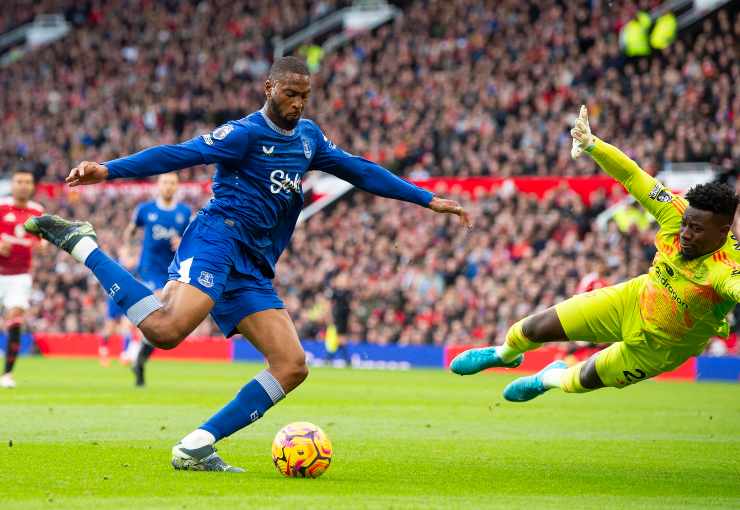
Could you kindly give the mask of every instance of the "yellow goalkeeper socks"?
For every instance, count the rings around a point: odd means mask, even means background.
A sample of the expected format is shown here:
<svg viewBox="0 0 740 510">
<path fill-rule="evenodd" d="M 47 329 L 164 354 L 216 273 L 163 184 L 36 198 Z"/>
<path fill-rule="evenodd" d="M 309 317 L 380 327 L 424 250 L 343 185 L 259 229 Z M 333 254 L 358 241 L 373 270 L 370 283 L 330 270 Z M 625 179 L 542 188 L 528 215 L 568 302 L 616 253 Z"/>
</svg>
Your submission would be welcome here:
<svg viewBox="0 0 740 510">
<path fill-rule="evenodd" d="M 586 362 L 582 361 L 577 364 L 566 369 L 562 375 L 560 382 L 560 386 L 563 391 L 570 393 L 585 393 L 593 390 L 582 386 L 580 380 L 580 374 L 582 369 Z"/>
<path fill-rule="evenodd" d="M 496 352 L 501 359 L 505 362 L 509 362 L 514 360 L 521 353 L 538 348 L 543 344 L 533 342 L 526 337 L 522 331 L 523 319 L 511 326 L 507 333 L 505 343 L 497 348 Z"/>
</svg>

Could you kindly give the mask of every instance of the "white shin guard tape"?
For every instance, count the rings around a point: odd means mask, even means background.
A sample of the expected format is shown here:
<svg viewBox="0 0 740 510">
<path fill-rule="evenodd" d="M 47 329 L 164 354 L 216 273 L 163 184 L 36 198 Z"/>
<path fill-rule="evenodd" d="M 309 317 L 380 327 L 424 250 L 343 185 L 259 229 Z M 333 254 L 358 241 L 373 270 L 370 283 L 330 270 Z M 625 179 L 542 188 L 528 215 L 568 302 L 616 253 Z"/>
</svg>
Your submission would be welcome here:
<svg viewBox="0 0 740 510">
<path fill-rule="evenodd" d="M 89 256 L 98 246 L 97 242 L 93 238 L 89 237 L 84 237 L 79 240 L 70 253 L 72 257 L 79 262 L 84 264 L 86 260 Z"/>
<path fill-rule="evenodd" d="M 133 305 L 126 311 L 126 315 L 132 323 L 137 326 L 152 313 L 159 309 L 163 306 L 160 300 L 155 295 L 149 295 L 139 301 Z"/>
<path fill-rule="evenodd" d="M 254 379 L 260 384 L 270 397 L 274 404 L 285 398 L 285 393 L 282 387 L 275 377 L 266 369 L 256 375 Z"/>
</svg>

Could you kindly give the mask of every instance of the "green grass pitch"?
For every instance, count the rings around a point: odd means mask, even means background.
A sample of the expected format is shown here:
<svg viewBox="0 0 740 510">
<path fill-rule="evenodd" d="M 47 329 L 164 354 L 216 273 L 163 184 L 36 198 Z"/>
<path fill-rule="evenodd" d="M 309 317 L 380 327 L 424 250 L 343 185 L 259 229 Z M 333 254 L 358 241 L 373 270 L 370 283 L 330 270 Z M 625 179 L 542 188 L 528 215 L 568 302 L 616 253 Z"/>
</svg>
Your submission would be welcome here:
<svg viewBox="0 0 740 510">
<path fill-rule="evenodd" d="M 229 462 L 247 468 L 247 474 L 175 472 L 169 465 L 170 446 L 233 396 L 234 392 L 258 371 L 257 365 L 153 362 L 149 372 L 150 386 L 142 391 L 133 388 L 129 371 L 121 367 L 101 368 L 94 360 L 21 358 L 17 372 L 18 389 L 0 391 L 0 507 L 4 509 L 125 509 L 400 508 L 615 509 L 740 508 L 740 385 L 646 382 L 624 390 L 604 390 L 585 395 L 566 395 L 552 392 L 528 404 L 504 403 L 499 394 L 511 376 L 487 374 L 462 378 L 441 371 L 423 370 L 404 372 L 314 369 L 305 384 L 253 426 L 222 442 L 219 450 Z M 281 425 L 298 420 L 312 421 L 325 429 L 335 445 L 334 462 L 325 476 L 317 480 L 285 479 L 276 472 L 270 459 L 270 442 Z"/>
</svg>

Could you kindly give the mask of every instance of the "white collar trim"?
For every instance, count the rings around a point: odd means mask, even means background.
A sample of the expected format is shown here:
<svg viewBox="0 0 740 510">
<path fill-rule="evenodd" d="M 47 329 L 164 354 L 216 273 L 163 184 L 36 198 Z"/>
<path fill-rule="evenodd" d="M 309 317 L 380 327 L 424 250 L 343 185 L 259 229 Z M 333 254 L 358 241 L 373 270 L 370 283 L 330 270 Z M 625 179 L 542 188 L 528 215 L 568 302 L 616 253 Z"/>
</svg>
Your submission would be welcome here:
<svg viewBox="0 0 740 510">
<path fill-rule="evenodd" d="M 274 131 L 285 136 L 293 136 L 295 133 L 295 128 L 291 130 L 287 130 L 279 127 L 268 117 L 267 112 L 267 105 L 266 103 L 260 111 L 263 118 L 269 127 Z"/>
<path fill-rule="evenodd" d="M 161 198 L 157 198 L 156 200 L 156 204 L 159 209 L 165 211 L 172 211 L 176 209 L 178 204 L 177 205 L 177 201 L 173 200 L 171 206 L 166 206 Z"/>
</svg>

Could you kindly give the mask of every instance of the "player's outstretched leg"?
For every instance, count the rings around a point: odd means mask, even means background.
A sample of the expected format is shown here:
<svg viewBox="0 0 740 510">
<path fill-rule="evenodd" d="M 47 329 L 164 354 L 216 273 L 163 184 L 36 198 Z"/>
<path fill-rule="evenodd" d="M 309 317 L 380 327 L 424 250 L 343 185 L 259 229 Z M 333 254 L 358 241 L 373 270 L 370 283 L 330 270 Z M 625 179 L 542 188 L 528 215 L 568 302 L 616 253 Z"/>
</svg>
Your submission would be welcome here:
<svg viewBox="0 0 740 510">
<path fill-rule="evenodd" d="M 603 361 L 614 357 L 614 353 L 619 353 L 625 347 L 621 344 L 613 344 L 607 349 L 597 353 L 587 360 L 569 367 L 565 362 L 558 360 L 551 363 L 534 375 L 518 378 L 504 388 L 503 395 L 505 399 L 514 402 L 523 402 L 528 401 L 554 388 L 560 389 L 567 393 L 583 393 L 592 391 L 606 386 L 597 372 L 596 366 L 599 359 Z M 616 359 L 622 359 L 622 356 L 616 356 Z"/>
<path fill-rule="evenodd" d="M 162 307 L 161 303 L 145 285 L 137 281 L 134 277 L 99 248 L 96 241 L 97 237 L 90 222 L 81 222 L 69 221 L 55 215 L 43 215 L 30 218 L 23 224 L 26 230 L 41 237 L 70 254 L 74 258 L 88 267 L 92 271 L 107 293 L 118 305 L 132 322 L 137 326 L 150 314 Z"/>
<path fill-rule="evenodd" d="M 220 463 L 214 460 L 217 456 L 214 446 L 215 442 L 231 435 L 262 417 L 266 411 L 283 399 L 285 395 L 301 384 L 308 374 L 308 369 L 305 362 L 305 355 L 294 326 L 287 312 L 283 309 L 270 309 L 249 315 L 239 323 L 238 330 L 244 337 L 249 339 L 266 358 L 269 368 L 261 372 L 238 392 L 235 398 L 197 429 L 184 437 L 173 449 L 172 465 L 177 469 L 199 470 L 240 471 L 219 459 Z"/>
<path fill-rule="evenodd" d="M 189 284 L 177 281 L 169 281 L 164 290 L 162 300 L 158 299 L 148 287 L 140 282 L 98 247 L 94 230 L 89 223 L 68 221 L 58 216 L 45 215 L 28 219 L 24 226 L 27 231 L 40 236 L 67 252 L 90 269 L 108 294 L 123 311 L 130 321 L 139 328 L 146 338 L 156 347 L 164 349 L 171 349 L 175 347 L 204 320 L 214 305 L 214 300 L 203 291 Z"/>
<path fill-rule="evenodd" d="M 518 378 L 504 388 L 503 395 L 505 399 L 514 402 L 521 402 L 528 401 L 538 396 L 555 387 L 560 387 L 560 381 L 567 368 L 567 364 L 560 359 L 551 363 L 534 375 Z"/>
<path fill-rule="evenodd" d="M 501 346 L 472 349 L 465 351 L 454 358 L 450 365 L 451 371 L 459 375 L 471 375 L 492 367 L 515 368 L 521 365 L 525 356 L 521 353 L 541 347 L 540 343 L 532 342 L 524 332 L 525 328 L 532 320 L 536 320 L 538 316 L 532 316 L 519 321 L 510 327 L 507 333 L 505 342 Z"/>
<path fill-rule="evenodd" d="M 471 375 L 492 367 L 514 368 L 520 366 L 524 358 L 523 355 L 519 353 L 512 359 L 505 361 L 501 353 L 501 348 L 505 346 L 490 347 L 471 349 L 464 351 L 455 357 L 450 364 L 450 368 L 453 373 L 460 375 Z"/>
<path fill-rule="evenodd" d="M 470 375 L 492 367 L 514 368 L 520 366 L 524 358 L 523 353 L 538 348 L 545 342 L 567 341 L 567 338 L 554 307 L 519 321 L 509 328 L 504 344 L 500 346 L 466 350 L 454 358 L 450 365 L 451 371 L 459 375 Z"/>
</svg>

